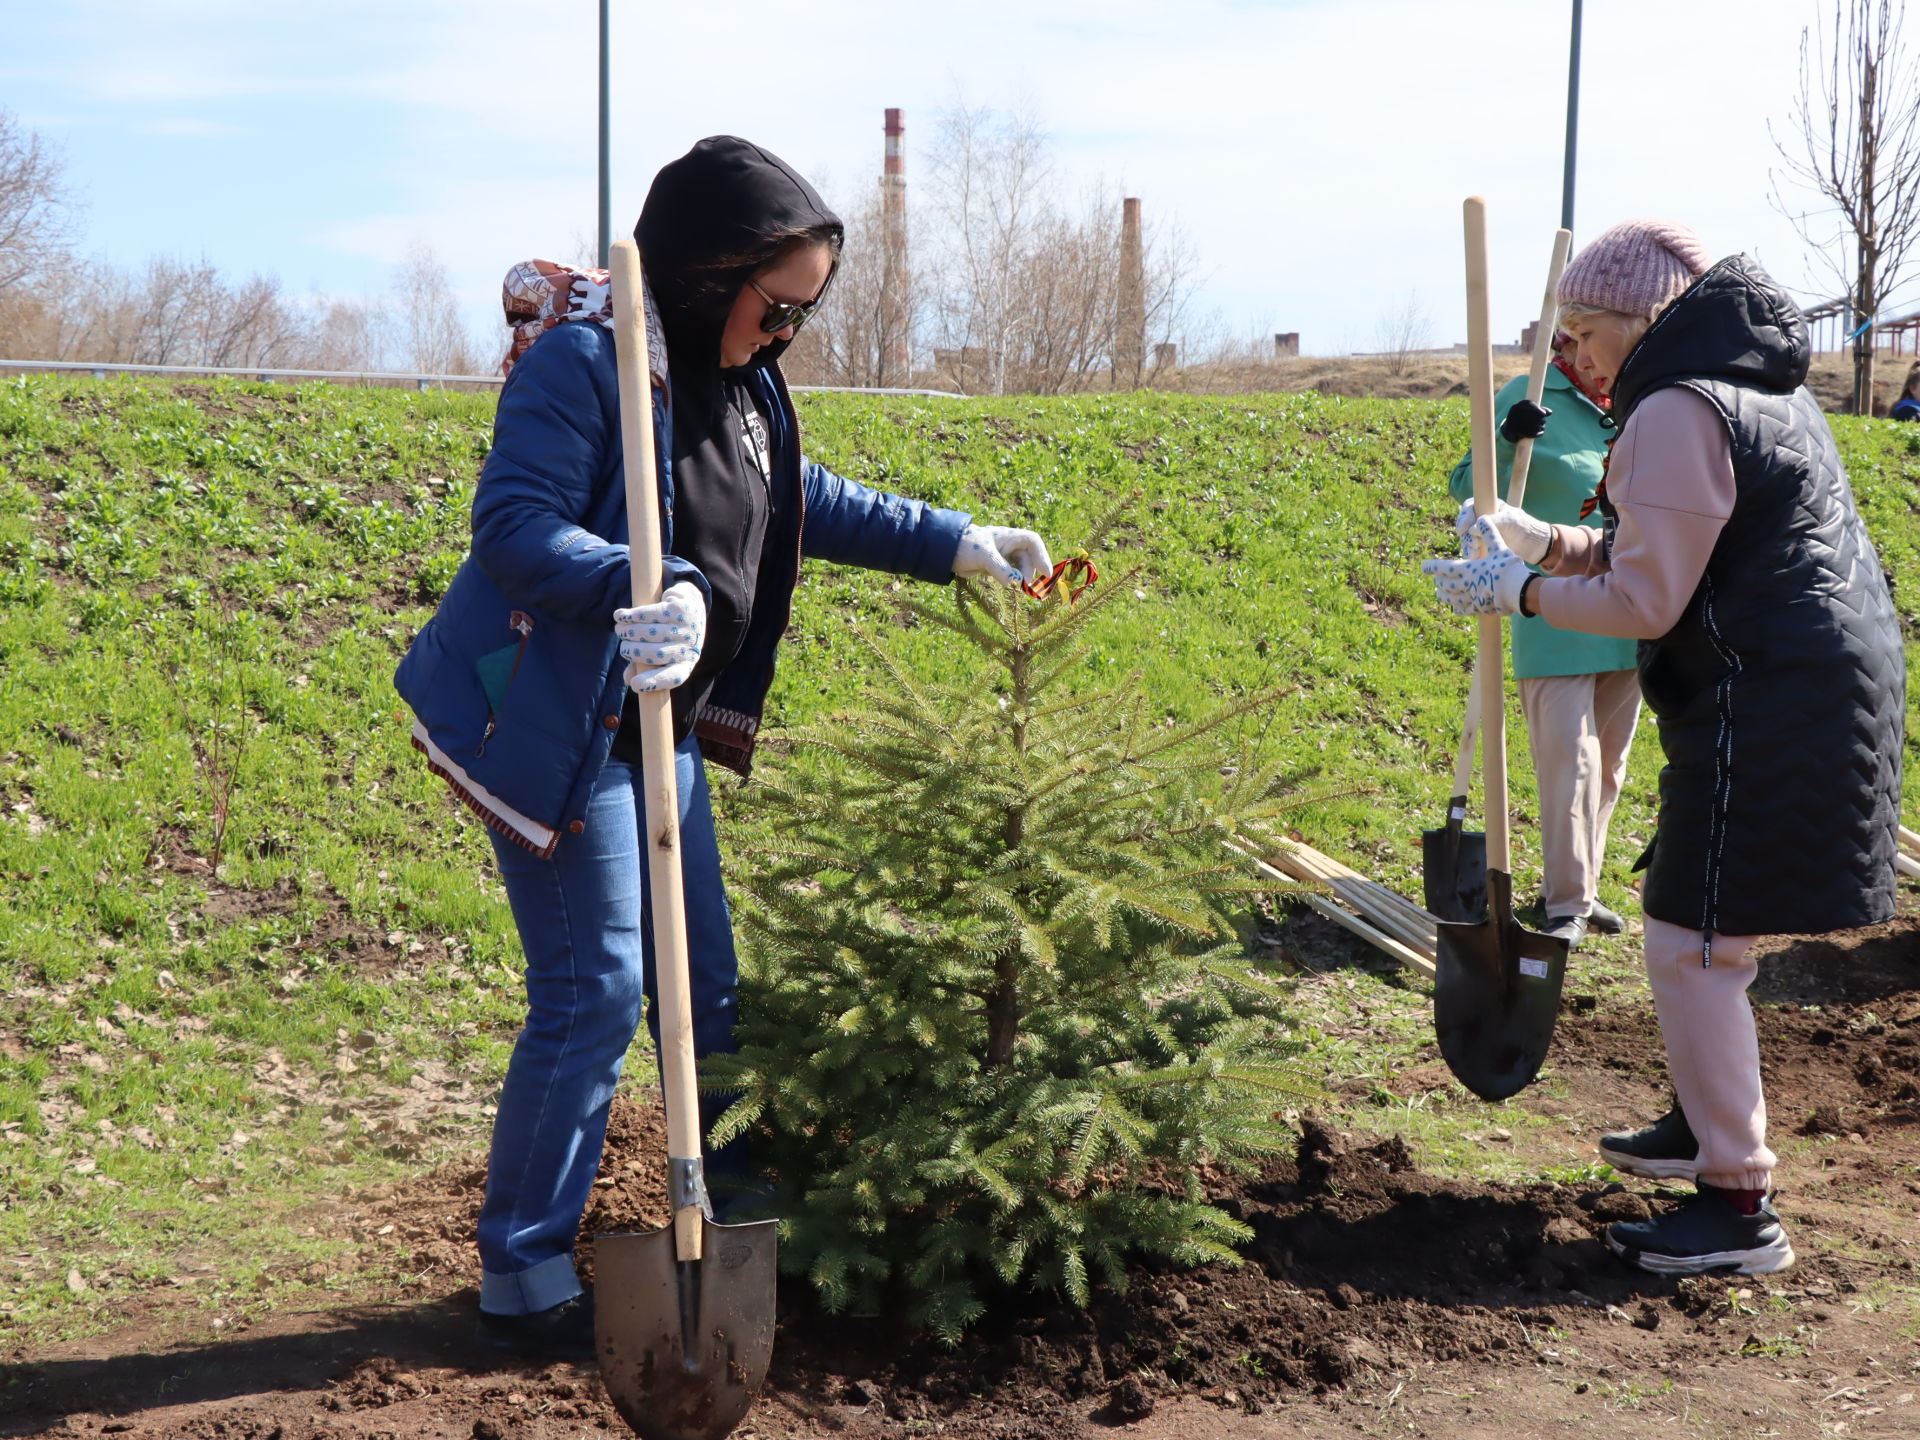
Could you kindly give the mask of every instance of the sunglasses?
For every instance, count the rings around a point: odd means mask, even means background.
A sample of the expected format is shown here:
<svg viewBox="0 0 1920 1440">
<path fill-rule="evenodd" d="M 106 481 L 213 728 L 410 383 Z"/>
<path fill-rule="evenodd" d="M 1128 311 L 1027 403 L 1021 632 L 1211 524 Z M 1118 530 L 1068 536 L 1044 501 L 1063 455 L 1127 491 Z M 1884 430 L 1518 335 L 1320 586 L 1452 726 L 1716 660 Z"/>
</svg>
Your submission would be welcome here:
<svg viewBox="0 0 1920 1440">
<path fill-rule="evenodd" d="M 766 303 L 767 308 L 760 322 L 762 333 L 774 334 L 789 327 L 796 331 L 807 323 L 825 302 L 838 266 L 830 273 L 819 294 L 811 301 L 799 304 L 776 301 L 751 277 L 746 281 Z"/>
</svg>

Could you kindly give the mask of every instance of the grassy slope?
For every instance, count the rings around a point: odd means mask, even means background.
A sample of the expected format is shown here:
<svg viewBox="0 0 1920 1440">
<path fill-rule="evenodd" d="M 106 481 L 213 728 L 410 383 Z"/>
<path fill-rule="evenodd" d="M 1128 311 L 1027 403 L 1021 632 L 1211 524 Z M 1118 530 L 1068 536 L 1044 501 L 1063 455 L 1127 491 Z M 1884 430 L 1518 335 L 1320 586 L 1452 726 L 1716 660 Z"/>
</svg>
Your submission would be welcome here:
<svg viewBox="0 0 1920 1440">
<path fill-rule="evenodd" d="M 483 835 L 414 759 L 389 681 L 392 665 L 456 564 L 491 411 L 488 397 L 218 384 L 179 387 L 31 378 L 0 383 L 0 1269 L 0 1314 L 36 1334 L 85 1328 L 144 1287 L 192 1280 L 216 1309 L 306 1285 L 346 1241 L 300 1208 L 478 1138 L 515 1023 L 515 943 Z M 1096 665 L 1140 668 L 1172 718 L 1197 715 L 1213 697 L 1287 680 L 1299 690 L 1248 727 L 1260 743 L 1320 772 L 1300 826 L 1317 844 L 1404 888 L 1414 888 L 1417 831 L 1437 817 L 1464 692 L 1471 629 L 1424 598 L 1416 562 L 1448 543 L 1443 476 L 1466 439 L 1464 404 L 1331 399 L 1298 394 L 1238 400 L 1164 396 L 950 402 L 818 397 L 804 403 L 811 453 L 861 480 L 1043 530 L 1064 552 L 1111 503 L 1137 494 L 1101 568 L 1139 596 L 1097 635 Z M 866 663 L 855 630 L 884 637 L 927 675 L 945 675 L 960 657 L 927 628 L 904 625 L 889 577 L 817 567 L 805 583 L 772 712 L 777 727 L 850 700 Z M 1895 576 L 1920 575 L 1920 428 L 1835 420 L 1869 521 Z M 1639 746 L 1615 862 L 1647 831 L 1654 745 Z M 1378 1011 L 1386 1049 L 1418 1043 L 1421 1007 L 1408 995 Z M 1388 1062 L 1350 1035 L 1327 1038 L 1327 1065 L 1346 1075 Z M 1528 814 L 1530 777 L 1516 765 L 1516 807 Z M 1596 960 L 1624 974 L 1624 948 Z M 224 824 L 219 780 L 235 780 Z"/>
</svg>

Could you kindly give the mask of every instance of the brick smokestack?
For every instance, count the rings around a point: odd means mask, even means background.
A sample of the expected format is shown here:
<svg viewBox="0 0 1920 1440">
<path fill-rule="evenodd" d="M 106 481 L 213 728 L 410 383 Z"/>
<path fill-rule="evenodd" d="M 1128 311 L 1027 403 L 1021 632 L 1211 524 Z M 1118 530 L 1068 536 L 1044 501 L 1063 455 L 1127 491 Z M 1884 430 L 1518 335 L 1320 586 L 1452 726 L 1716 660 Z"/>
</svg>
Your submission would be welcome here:
<svg viewBox="0 0 1920 1440">
<path fill-rule="evenodd" d="M 1114 388 L 1137 388 L 1142 384 L 1145 352 L 1145 329 L 1144 259 L 1141 218 L 1141 201 L 1137 198 L 1124 198 L 1123 205 L 1118 286 L 1118 311 L 1113 356 Z"/>
<path fill-rule="evenodd" d="M 899 108 L 885 109 L 885 144 L 882 183 L 885 266 L 883 286 L 882 382 L 902 386 L 910 380 L 910 308 L 903 111 Z"/>
</svg>

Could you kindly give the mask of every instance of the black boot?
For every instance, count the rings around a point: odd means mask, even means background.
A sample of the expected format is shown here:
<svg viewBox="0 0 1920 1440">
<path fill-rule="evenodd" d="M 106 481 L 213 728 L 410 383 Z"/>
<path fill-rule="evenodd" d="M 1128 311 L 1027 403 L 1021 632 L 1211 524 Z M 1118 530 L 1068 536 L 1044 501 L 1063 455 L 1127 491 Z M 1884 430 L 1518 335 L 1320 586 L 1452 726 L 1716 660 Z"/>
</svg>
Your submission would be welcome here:
<svg viewBox="0 0 1920 1440">
<path fill-rule="evenodd" d="M 481 1310 L 476 1331 L 476 1342 L 491 1350 L 559 1360 L 590 1361 L 595 1357 L 594 1305 L 591 1291 L 586 1291 L 546 1310 L 521 1314 L 495 1314 Z"/>
<path fill-rule="evenodd" d="M 1676 1105 L 1652 1124 L 1637 1131 L 1606 1134 L 1600 1140 L 1599 1153 L 1604 1161 L 1618 1170 L 1647 1179 L 1696 1179 L 1699 1171 L 1699 1146 L 1681 1109 Z"/>
<path fill-rule="evenodd" d="M 1620 914 L 1595 900 L 1587 914 L 1588 927 L 1591 932 L 1604 935 L 1617 935 L 1623 932 L 1625 923 Z"/>
<path fill-rule="evenodd" d="M 1646 1222 L 1620 1222 L 1607 1227 L 1606 1244 L 1630 1263 L 1654 1274 L 1689 1275 L 1712 1273 L 1769 1274 L 1790 1268 L 1796 1257 L 1768 1197 L 1759 1196 L 1753 1213 L 1741 1213 L 1730 1196 L 1737 1194 L 1697 1181 L 1697 1193 L 1677 1208 Z"/>
</svg>

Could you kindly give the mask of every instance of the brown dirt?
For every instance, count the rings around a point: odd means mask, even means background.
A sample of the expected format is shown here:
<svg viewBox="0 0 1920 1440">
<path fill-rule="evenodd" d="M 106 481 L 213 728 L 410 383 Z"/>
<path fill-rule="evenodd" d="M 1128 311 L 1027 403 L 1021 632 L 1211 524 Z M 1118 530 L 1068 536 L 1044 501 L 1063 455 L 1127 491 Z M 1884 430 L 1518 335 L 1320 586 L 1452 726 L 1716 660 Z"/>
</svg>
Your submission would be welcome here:
<svg viewBox="0 0 1920 1440">
<path fill-rule="evenodd" d="M 1255 1232 L 1239 1269 L 1142 1267 L 1125 1294 L 1102 1290 L 1086 1312 L 1036 1300 L 1007 1304 L 950 1353 L 879 1318 L 822 1316 L 799 1284 L 783 1289 L 775 1367 L 768 1390 L 738 1434 L 749 1437 L 944 1435 L 960 1440 L 1129 1433 L 1147 1440 L 1396 1434 L 1533 1440 L 1587 1428 L 1623 1435 L 1892 1437 L 1920 1433 L 1920 1224 L 1920 924 L 1907 920 L 1853 935 L 1770 945 L 1757 991 L 1786 1213 L 1802 1263 L 1770 1279 L 1669 1282 L 1625 1269 L 1599 1243 L 1603 1224 L 1664 1203 L 1655 1188 L 1595 1183 L 1484 1184 L 1423 1174 L 1400 1140 L 1355 1139 L 1335 1116 L 1305 1120 L 1299 1154 L 1217 1197 Z M 156 1308 L 105 1337 L 7 1356 L 0 1368 L 0 1436 L 122 1434 L 166 1440 L 303 1440 L 421 1436 L 545 1440 L 624 1430 L 591 1368 L 494 1362 L 471 1351 L 471 1233 L 484 1174 L 468 1156 L 393 1190 L 351 1198 L 338 1220 L 406 1278 L 363 1302 L 208 1331 L 204 1311 Z M 1659 1035 L 1645 1010 L 1571 1003 L 1553 1055 L 1556 1094 L 1529 1091 L 1526 1106 L 1584 1136 L 1665 1104 Z M 653 1108 L 619 1101 L 587 1230 L 657 1225 L 662 1126 Z M 1410 1096 L 1445 1085 L 1444 1072 L 1424 1065 L 1393 1076 L 1389 1089 Z"/>
</svg>

